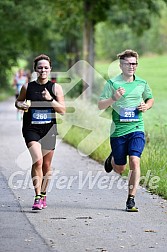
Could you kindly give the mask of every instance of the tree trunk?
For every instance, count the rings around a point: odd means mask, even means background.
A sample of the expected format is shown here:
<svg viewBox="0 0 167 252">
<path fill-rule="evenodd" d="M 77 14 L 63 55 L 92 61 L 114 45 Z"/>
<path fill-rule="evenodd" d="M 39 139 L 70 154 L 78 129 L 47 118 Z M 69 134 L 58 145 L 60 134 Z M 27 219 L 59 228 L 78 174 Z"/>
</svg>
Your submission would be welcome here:
<svg viewBox="0 0 167 252">
<path fill-rule="evenodd" d="M 89 4 L 86 0 L 84 3 L 84 13 L 86 14 L 85 16 L 83 34 L 83 60 L 89 64 L 84 64 L 83 69 L 83 98 L 88 99 L 90 99 L 92 96 L 92 92 L 93 82 L 94 78 L 92 69 L 90 66 L 94 67 L 94 28 L 93 21 L 88 19 L 88 14 L 91 7 L 90 2 Z"/>
<path fill-rule="evenodd" d="M 66 50 L 68 65 L 68 69 L 70 69 L 75 63 L 79 61 L 79 51 L 77 42 L 77 38 L 73 37 L 72 39 L 70 36 L 70 34 L 66 43 Z"/>
</svg>

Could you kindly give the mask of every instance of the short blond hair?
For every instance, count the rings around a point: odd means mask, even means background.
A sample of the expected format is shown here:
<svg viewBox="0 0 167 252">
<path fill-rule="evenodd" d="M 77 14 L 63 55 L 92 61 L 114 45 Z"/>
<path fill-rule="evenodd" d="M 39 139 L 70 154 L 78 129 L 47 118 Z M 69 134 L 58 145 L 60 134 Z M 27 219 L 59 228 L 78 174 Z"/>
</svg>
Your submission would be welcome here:
<svg viewBox="0 0 167 252">
<path fill-rule="evenodd" d="M 131 57 L 135 57 L 136 59 L 136 61 L 139 57 L 138 53 L 136 51 L 129 49 L 126 50 L 118 54 L 117 55 L 117 56 L 120 60 L 123 59 Z"/>
</svg>

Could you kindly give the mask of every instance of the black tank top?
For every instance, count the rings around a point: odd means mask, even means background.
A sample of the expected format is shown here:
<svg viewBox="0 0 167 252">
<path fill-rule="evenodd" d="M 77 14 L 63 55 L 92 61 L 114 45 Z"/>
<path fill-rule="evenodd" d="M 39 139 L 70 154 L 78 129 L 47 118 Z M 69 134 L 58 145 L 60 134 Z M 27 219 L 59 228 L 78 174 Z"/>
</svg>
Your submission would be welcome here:
<svg viewBox="0 0 167 252">
<path fill-rule="evenodd" d="M 56 97 L 53 92 L 54 86 L 55 84 L 50 81 L 49 81 L 45 84 L 41 85 L 36 82 L 37 81 L 31 81 L 33 82 L 29 82 L 28 85 L 26 93 L 26 100 L 30 100 L 31 102 L 31 106 L 28 111 L 29 112 L 24 112 L 23 119 L 23 129 L 25 129 L 31 125 L 32 121 L 32 112 L 34 109 L 38 109 L 42 110 L 46 109 L 46 108 L 51 110 L 52 117 L 51 122 L 52 124 L 56 124 L 56 115 L 55 111 L 51 105 L 50 102 L 45 100 L 42 96 L 42 91 L 46 88 L 49 92 L 53 99 L 57 100 Z"/>
</svg>

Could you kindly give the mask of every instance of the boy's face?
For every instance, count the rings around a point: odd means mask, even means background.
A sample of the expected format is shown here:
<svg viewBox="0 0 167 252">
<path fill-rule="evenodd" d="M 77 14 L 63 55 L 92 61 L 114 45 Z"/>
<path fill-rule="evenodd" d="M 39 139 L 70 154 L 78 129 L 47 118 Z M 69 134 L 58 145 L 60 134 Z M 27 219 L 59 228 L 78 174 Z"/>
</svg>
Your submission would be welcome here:
<svg viewBox="0 0 167 252">
<path fill-rule="evenodd" d="M 129 77 L 133 76 L 134 72 L 135 73 L 138 63 L 137 64 L 137 59 L 134 57 L 127 57 L 129 58 L 121 59 L 120 62 L 120 68 L 122 71 L 122 72 L 125 76 L 129 76 Z"/>
</svg>

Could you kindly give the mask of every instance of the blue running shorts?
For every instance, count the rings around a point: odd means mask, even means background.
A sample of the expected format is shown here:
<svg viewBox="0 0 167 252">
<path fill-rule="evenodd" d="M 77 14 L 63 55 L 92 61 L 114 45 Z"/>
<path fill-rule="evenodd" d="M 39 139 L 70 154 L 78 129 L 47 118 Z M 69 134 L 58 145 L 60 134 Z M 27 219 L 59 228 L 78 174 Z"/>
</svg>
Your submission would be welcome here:
<svg viewBox="0 0 167 252">
<path fill-rule="evenodd" d="M 114 157 L 114 161 L 116 165 L 125 165 L 127 162 L 127 156 L 136 156 L 140 158 L 141 155 L 143 151 L 145 144 L 145 137 L 144 132 L 138 131 L 137 132 L 133 132 L 119 137 L 111 137 L 110 139 L 110 143 L 112 151 L 112 156 Z"/>
</svg>

